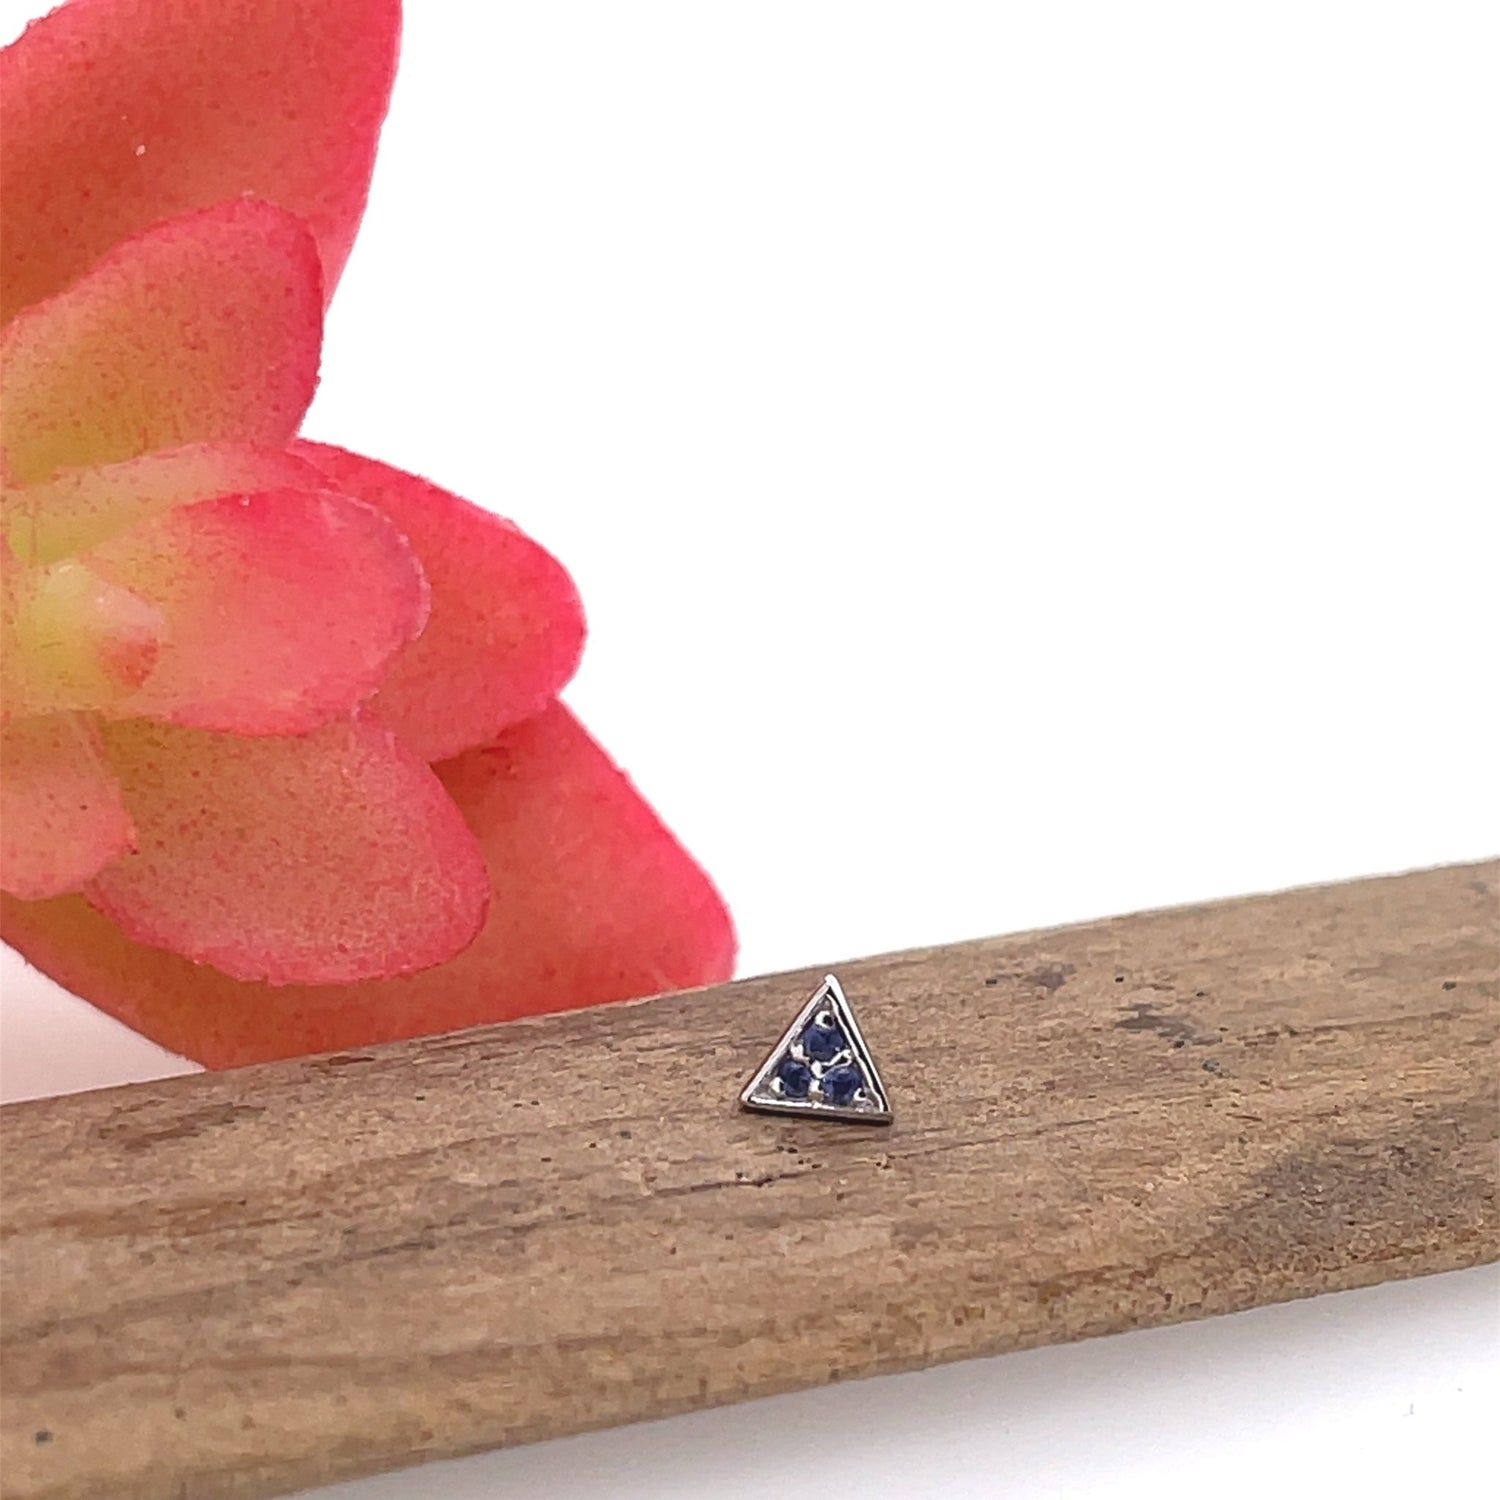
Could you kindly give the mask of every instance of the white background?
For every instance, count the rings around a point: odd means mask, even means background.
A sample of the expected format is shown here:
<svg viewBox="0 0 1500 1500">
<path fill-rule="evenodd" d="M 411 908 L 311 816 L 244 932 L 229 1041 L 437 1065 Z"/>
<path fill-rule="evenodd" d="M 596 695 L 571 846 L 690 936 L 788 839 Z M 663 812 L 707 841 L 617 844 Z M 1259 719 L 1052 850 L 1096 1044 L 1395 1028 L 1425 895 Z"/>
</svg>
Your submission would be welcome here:
<svg viewBox="0 0 1500 1500">
<path fill-rule="evenodd" d="M 721 883 L 738 916 L 746 973 L 1220 895 L 1488 855 L 1500 847 L 1495 781 L 1500 209 L 1495 191 L 1500 10 L 1486 3 L 906 3 L 416 0 L 366 225 L 333 309 L 310 433 L 415 469 L 515 518 L 563 558 L 583 589 L 593 636 L 570 700 Z M 340 1488 L 341 1500 L 528 1494 L 580 1500 L 851 1492 L 866 1500 L 1091 1494 L 1440 1493 L 1483 1462 L 1500 1390 L 1495 1276 L 1479 1272 L 758 1404 Z M 8 1099 L 153 1075 L 184 1066 L 34 980 L 7 956 L 0 1082 Z M 808 1470 L 815 1437 L 842 1435 L 833 1471 Z M 9 35 L 29 7 L 3 4 Z"/>
</svg>

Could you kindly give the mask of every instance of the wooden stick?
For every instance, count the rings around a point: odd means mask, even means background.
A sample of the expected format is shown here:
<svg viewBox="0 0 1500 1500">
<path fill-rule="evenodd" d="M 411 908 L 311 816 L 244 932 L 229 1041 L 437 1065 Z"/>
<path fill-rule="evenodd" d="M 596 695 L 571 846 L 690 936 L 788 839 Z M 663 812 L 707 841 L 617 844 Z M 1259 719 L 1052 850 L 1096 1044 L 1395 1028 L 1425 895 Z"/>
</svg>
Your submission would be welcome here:
<svg viewBox="0 0 1500 1500">
<path fill-rule="evenodd" d="M 336 1055 L 25 1104 L 0 1111 L 6 1241 L 0 1290 L 4 1492 L 11 1500 L 260 1497 L 376 1470 L 837 1380 L 1194 1317 L 1496 1257 L 1496 878 L 1491 865 L 1450 868 L 861 961 L 838 969 L 892 1094 L 897 1123 L 887 1130 L 739 1113 L 736 1092 L 822 970 Z"/>
</svg>

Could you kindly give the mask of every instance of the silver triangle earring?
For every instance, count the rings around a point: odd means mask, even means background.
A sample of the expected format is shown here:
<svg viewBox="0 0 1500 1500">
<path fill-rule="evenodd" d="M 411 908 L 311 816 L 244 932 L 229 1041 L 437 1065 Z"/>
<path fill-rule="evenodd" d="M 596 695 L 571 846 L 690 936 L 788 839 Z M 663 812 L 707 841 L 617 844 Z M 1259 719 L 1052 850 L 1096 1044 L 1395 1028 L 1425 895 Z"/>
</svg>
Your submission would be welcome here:
<svg viewBox="0 0 1500 1500">
<path fill-rule="evenodd" d="M 836 977 L 829 974 L 808 1000 L 741 1092 L 741 1106 L 754 1111 L 811 1116 L 873 1124 L 891 1124 L 892 1118 L 888 1097 L 853 1013 Z"/>
</svg>

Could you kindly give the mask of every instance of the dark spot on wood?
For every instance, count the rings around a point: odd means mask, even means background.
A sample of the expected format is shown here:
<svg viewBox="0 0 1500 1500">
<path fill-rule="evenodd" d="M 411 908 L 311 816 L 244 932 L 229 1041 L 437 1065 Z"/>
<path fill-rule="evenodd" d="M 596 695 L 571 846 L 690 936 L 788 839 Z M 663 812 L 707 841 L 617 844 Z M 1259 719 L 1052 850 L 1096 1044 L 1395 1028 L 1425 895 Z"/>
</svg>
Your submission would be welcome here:
<svg viewBox="0 0 1500 1500">
<path fill-rule="evenodd" d="M 248 1119 L 255 1119 L 266 1114 L 265 1106 L 225 1103 L 182 1113 L 175 1113 L 169 1122 L 154 1126 L 134 1116 L 99 1125 L 94 1132 L 98 1139 L 115 1143 L 126 1152 L 141 1152 L 167 1141 L 193 1138 L 207 1131 Z"/>
<path fill-rule="evenodd" d="M 415 1251 L 433 1251 L 437 1245 L 437 1241 L 433 1234 L 429 1233 L 403 1239 L 395 1243 L 379 1245 L 365 1251 L 352 1250 L 346 1253 L 351 1259 L 357 1256 L 362 1259 L 377 1260 L 383 1257 Z"/>
<path fill-rule="evenodd" d="M 1445 980 L 1442 984 L 1443 991 L 1451 991 L 1457 988 L 1457 981 Z"/>
<path fill-rule="evenodd" d="M 1217 1039 L 1211 1035 L 1201 1033 L 1189 1018 L 1163 1012 L 1155 1002 L 1132 1002 L 1126 1008 L 1132 1013 L 1114 1022 L 1115 1029 L 1133 1032 L 1156 1034 L 1171 1042 L 1175 1048 L 1190 1043 L 1194 1045 L 1212 1045 Z"/>
<path fill-rule="evenodd" d="M 1117 974 L 1114 979 L 1114 982 L 1118 984 L 1123 984 L 1125 981 L 1125 976 L 1121 974 Z"/>
<path fill-rule="evenodd" d="M 1042 965 L 1028 976 L 1029 983 L 1053 993 L 1065 984 L 1068 976 L 1073 972 L 1073 965 L 1054 964 Z"/>
<path fill-rule="evenodd" d="M 1202 1064 L 1202 1068 L 1206 1071 L 1213 1073 L 1217 1073 L 1221 1072 L 1221 1064 L 1215 1059 L 1210 1058 L 1205 1060 Z"/>
<path fill-rule="evenodd" d="M 320 1073 L 329 1073 L 347 1067 L 371 1063 L 378 1060 L 370 1054 L 346 1053 L 335 1053 L 312 1057 L 305 1059 L 305 1065 L 309 1070 Z"/>
<path fill-rule="evenodd" d="M 34 1442 L 38 1445 L 43 1445 L 53 1442 L 54 1435 L 49 1429 L 40 1429 L 35 1432 L 34 1437 Z"/>
<path fill-rule="evenodd" d="M 1053 992 L 1062 987 L 1076 970 L 1073 964 L 1052 962 L 1039 965 L 1034 968 L 1025 970 L 1019 969 L 1000 972 L 985 979 L 985 985 L 994 987 L 1007 980 Z"/>
</svg>

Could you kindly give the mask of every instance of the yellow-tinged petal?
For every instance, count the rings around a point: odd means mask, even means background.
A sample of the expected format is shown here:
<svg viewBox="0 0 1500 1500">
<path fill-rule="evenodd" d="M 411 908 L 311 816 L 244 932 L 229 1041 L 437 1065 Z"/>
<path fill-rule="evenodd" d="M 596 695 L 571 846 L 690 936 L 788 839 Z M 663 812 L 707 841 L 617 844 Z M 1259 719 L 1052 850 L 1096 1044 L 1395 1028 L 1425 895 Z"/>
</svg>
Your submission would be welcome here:
<svg viewBox="0 0 1500 1500">
<path fill-rule="evenodd" d="M 208 441 L 283 445 L 294 435 L 315 389 L 321 340 L 321 282 L 316 246 L 302 222 L 268 203 L 236 201 L 163 223 L 119 245 L 69 289 L 24 311 L 0 332 L 0 463 L 13 485 L 47 481 L 60 469 L 117 462 L 164 448 Z"/>
<path fill-rule="evenodd" d="M 177 506 L 230 494 L 243 494 L 287 488 L 313 490 L 329 487 L 320 470 L 285 449 L 228 443 L 191 445 L 109 465 L 63 471 L 44 483 L 0 491 L 0 524 L 16 558 L 31 564 L 44 564 L 70 557 L 144 520 Z"/>
<path fill-rule="evenodd" d="M 265 493 L 224 496 L 166 510 L 103 542 L 80 560 L 99 576 L 148 603 L 163 619 L 160 649 L 148 676 L 132 694 L 112 706 L 111 717 L 151 717 L 185 725 L 244 734 L 296 734 L 345 715 L 377 690 L 391 662 L 419 634 L 427 614 L 427 583 L 407 541 L 385 515 L 362 502 L 332 493 L 284 489 Z"/>
<path fill-rule="evenodd" d="M 77 709 L 100 709 L 119 704 L 144 683 L 156 660 L 165 625 L 163 614 L 152 602 L 74 559 L 43 568 L 10 570 L 0 643 L 0 713 L 5 719 Z"/>
</svg>

